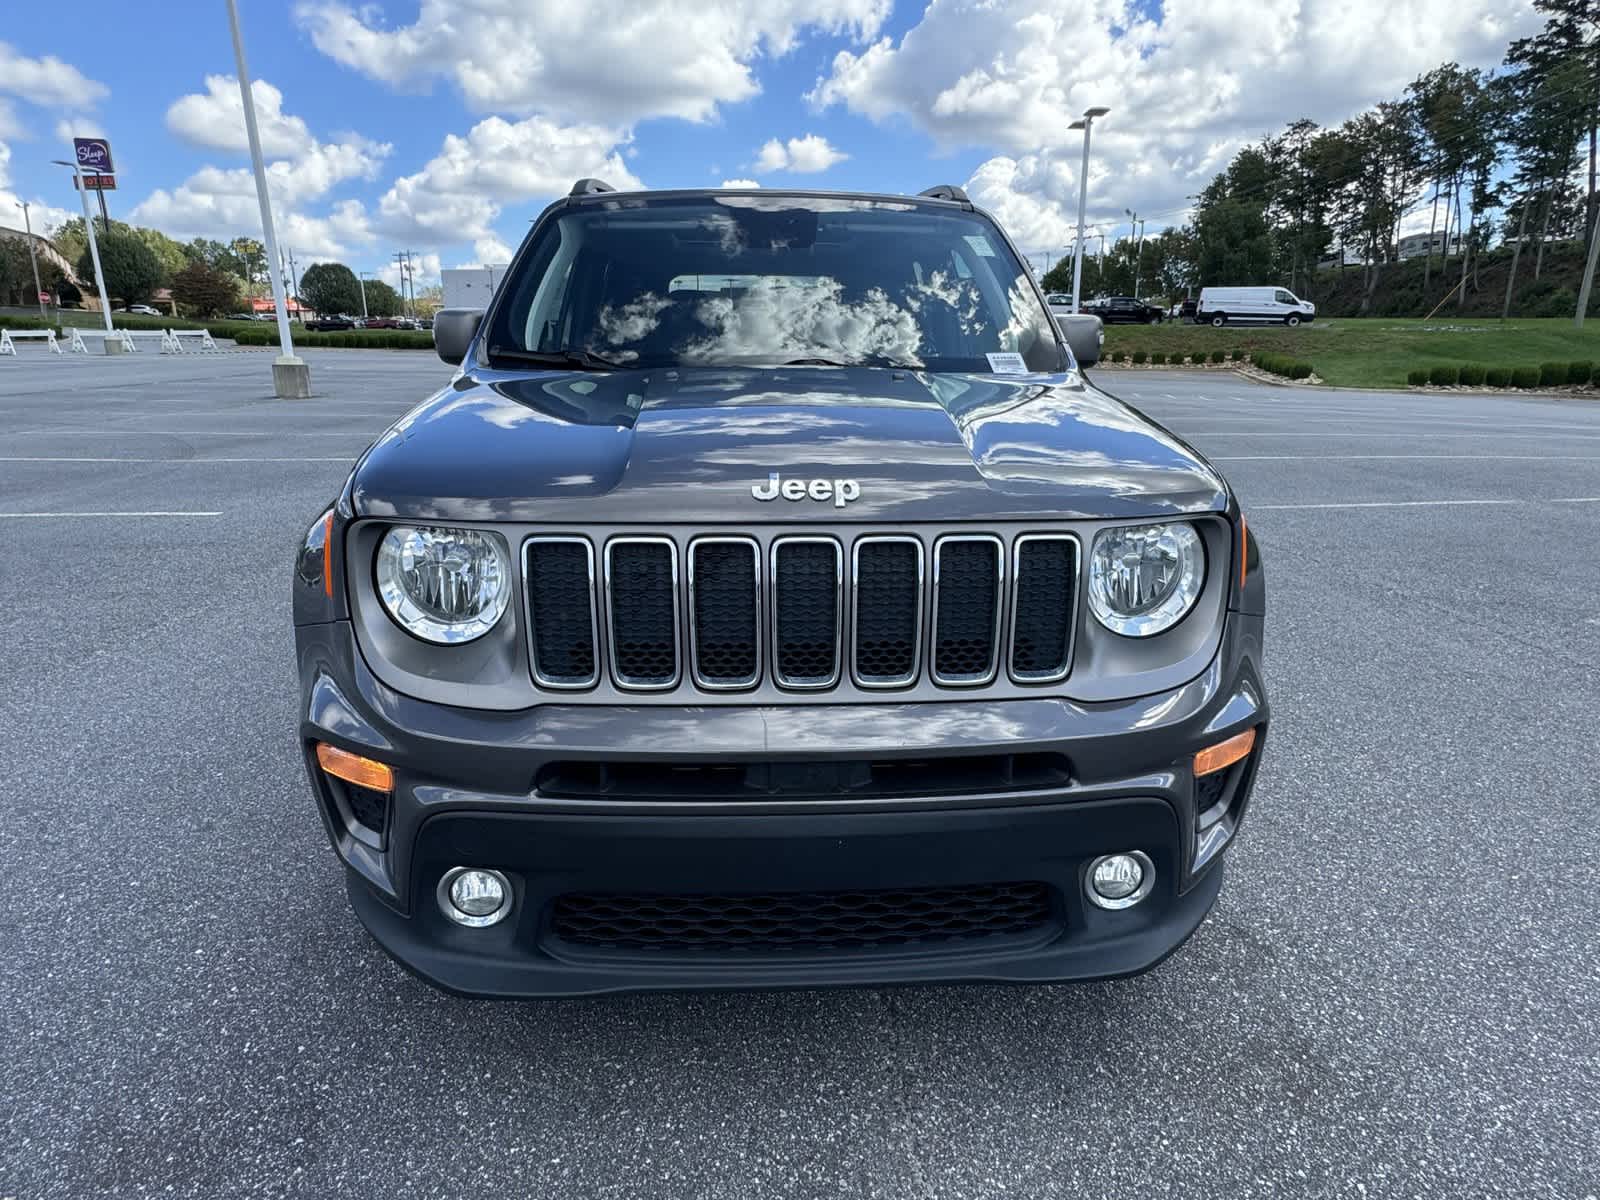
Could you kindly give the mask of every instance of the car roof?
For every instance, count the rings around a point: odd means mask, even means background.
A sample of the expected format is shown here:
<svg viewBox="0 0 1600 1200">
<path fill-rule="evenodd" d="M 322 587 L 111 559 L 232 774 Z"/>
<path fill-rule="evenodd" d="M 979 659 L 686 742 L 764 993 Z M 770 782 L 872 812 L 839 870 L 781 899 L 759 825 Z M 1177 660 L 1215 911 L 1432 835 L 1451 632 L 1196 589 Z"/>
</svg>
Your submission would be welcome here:
<svg viewBox="0 0 1600 1200">
<path fill-rule="evenodd" d="M 608 204 L 620 200 L 648 200 L 731 197 L 790 197 L 806 199 L 839 199 L 908 204 L 944 209 L 977 210 L 970 200 L 957 200 L 933 196 L 818 189 L 786 188 L 727 188 L 707 187 L 680 189 L 641 189 L 630 191 L 600 191 L 564 197 L 566 205 Z"/>
</svg>

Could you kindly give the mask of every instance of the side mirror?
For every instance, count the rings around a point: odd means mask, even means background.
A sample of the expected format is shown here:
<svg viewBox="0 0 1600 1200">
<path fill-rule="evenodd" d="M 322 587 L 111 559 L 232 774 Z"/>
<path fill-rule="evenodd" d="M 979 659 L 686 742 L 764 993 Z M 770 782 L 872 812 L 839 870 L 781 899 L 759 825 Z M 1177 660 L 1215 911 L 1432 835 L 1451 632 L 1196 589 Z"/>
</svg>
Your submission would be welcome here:
<svg viewBox="0 0 1600 1200">
<path fill-rule="evenodd" d="M 438 311 L 434 318 L 434 339 L 438 355 L 444 362 L 454 365 L 461 363 L 476 334 L 484 315 L 484 310 L 473 308 L 451 308 Z"/>
<path fill-rule="evenodd" d="M 1103 325 L 1100 317 L 1080 312 L 1076 314 L 1058 315 L 1057 320 L 1079 366 L 1088 367 L 1098 362 L 1104 338 Z"/>
</svg>

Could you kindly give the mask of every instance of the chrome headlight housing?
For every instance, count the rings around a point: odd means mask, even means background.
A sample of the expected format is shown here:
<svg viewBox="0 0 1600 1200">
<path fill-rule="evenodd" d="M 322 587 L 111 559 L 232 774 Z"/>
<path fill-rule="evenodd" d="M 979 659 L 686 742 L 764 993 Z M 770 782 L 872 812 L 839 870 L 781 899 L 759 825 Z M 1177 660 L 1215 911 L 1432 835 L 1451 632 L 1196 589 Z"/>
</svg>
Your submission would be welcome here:
<svg viewBox="0 0 1600 1200">
<path fill-rule="evenodd" d="M 511 589 L 509 553 L 500 535 L 471 529 L 423 526 L 395 526 L 386 533 L 377 550 L 375 575 L 378 594 L 386 611 L 400 627 L 421 640 L 441 644 L 460 644 L 480 638 L 495 626 L 506 609 Z"/>
<path fill-rule="evenodd" d="M 1190 611 L 1201 593 L 1205 576 L 1205 554 L 1201 537 L 1187 521 L 1105 529 L 1096 534 L 1090 558 L 1089 603 L 1096 619 L 1112 632 L 1129 637 L 1151 637 L 1172 627 Z"/>
</svg>

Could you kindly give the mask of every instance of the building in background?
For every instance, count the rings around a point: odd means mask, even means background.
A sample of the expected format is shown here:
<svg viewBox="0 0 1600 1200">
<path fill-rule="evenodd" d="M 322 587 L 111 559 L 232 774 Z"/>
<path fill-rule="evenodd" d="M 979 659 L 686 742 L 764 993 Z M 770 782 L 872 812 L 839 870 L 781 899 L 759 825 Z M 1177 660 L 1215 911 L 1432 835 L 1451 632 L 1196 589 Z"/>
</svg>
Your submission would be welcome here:
<svg viewBox="0 0 1600 1200">
<path fill-rule="evenodd" d="M 1397 244 L 1397 256 L 1400 261 L 1405 261 L 1442 251 L 1446 243 L 1442 233 L 1419 233 L 1401 237 Z M 1453 255 L 1460 253 L 1460 242 L 1459 235 L 1451 234 L 1448 254 Z"/>
<path fill-rule="evenodd" d="M 504 279 L 509 264 L 491 264 L 486 266 L 448 269 L 441 271 L 443 294 L 443 306 L 447 308 L 470 308 L 485 309 L 499 284 Z"/>
</svg>

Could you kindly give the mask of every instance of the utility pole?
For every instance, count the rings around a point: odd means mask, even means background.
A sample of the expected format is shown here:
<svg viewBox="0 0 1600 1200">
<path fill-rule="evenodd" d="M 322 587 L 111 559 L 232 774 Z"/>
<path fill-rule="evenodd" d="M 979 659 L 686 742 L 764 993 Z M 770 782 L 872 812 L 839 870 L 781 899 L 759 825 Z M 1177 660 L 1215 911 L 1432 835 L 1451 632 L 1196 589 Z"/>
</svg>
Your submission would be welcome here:
<svg viewBox="0 0 1600 1200">
<path fill-rule="evenodd" d="M 309 366 L 294 355 L 292 337 L 287 315 L 287 304 L 280 281 L 273 275 L 271 264 L 278 254 L 266 175 L 257 122 L 251 82 L 245 58 L 236 0 L 226 0 L 247 134 L 262 221 L 267 273 L 273 285 L 281 353 L 272 365 L 276 397 L 305 399 L 311 396 Z"/>
<path fill-rule="evenodd" d="M 362 309 L 362 317 L 365 321 L 368 317 L 367 303 L 364 286 L 364 275 L 368 272 L 362 271 L 358 273 L 358 285 L 360 289 Z"/>
<path fill-rule="evenodd" d="M 1135 232 L 1134 228 L 1137 224 L 1136 253 L 1136 260 L 1134 270 L 1134 278 L 1133 297 L 1136 301 L 1139 295 L 1140 269 L 1142 262 L 1142 246 L 1144 223 L 1132 209 L 1125 209 L 1125 214 L 1130 215 L 1130 237 L 1135 237 Z"/>
<path fill-rule="evenodd" d="M 406 250 L 406 273 L 409 283 L 411 300 L 410 305 L 410 317 L 415 320 L 416 316 L 415 267 L 412 261 L 412 255 L 417 252 Z"/>
<path fill-rule="evenodd" d="M 1081 279 L 1085 237 L 1085 220 L 1089 157 L 1092 125 L 1095 118 L 1105 115 L 1110 110 L 1102 105 L 1086 109 L 1081 119 L 1072 123 L 1069 128 L 1083 130 L 1083 143 L 1080 173 L 1080 193 L 1078 209 L 1077 234 L 1074 250 L 1072 312 L 1077 313 L 1080 309 Z"/>
<path fill-rule="evenodd" d="M 31 223 L 28 203 L 19 201 L 19 205 L 24 213 L 26 238 L 28 245 L 37 299 L 40 311 L 41 317 L 47 320 L 48 316 L 43 296 L 43 291 L 37 264 L 36 252 L 31 231 Z"/>
<path fill-rule="evenodd" d="M 398 291 L 402 304 L 402 316 L 406 311 L 406 280 L 409 269 L 409 251 L 399 251 L 393 255 L 397 268 L 397 273 L 399 285 Z"/>
</svg>

